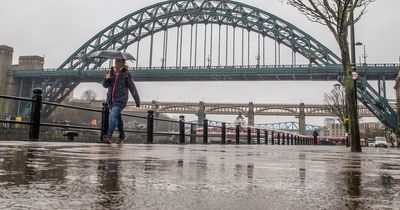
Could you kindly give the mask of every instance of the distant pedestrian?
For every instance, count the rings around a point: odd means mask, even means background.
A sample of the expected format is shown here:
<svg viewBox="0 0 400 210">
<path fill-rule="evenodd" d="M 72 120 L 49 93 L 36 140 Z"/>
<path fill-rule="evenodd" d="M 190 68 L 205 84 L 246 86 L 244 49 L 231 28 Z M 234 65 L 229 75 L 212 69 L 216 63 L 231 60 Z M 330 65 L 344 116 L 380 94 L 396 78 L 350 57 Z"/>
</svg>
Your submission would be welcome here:
<svg viewBox="0 0 400 210">
<path fill-rule="evenodd" d="M 117 127 L 119 132 L 119 137 L 116 143 L 118 144 L 122 143 L 127 139 L 126 135 L 124 131 L 124 127 L 122 118 L 121 114 L 122 110 L 126 107 L 128 100 L 128 90 L 132 95 L 138 108 L 140 105 L 140 99 L 131 74 L 129 72 L 124 59 L 115 59 L 115 66 L 109 71 L 104 79 L 102 84 L 104 88 L 108 88 L 107 95 L 107 102 L 110 109 L 110 114 L 108 134 L 104 135 L 103 139 L 106 143 L 110 144 L 113 133 Z"/>
</svg>

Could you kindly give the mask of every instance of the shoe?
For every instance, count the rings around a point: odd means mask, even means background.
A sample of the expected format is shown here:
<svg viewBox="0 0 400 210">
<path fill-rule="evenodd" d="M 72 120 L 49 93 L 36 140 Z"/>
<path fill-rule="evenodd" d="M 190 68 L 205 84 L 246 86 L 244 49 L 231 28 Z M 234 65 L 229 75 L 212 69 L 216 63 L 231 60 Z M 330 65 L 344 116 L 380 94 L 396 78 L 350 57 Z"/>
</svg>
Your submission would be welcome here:
<svg viewBox="0 0 400 210">
<path fill-rule="evenodd" d="M 104 143 L 109 144 L 111 144 L 111 136 L 109 135 L 104 135 L 103 138 Z"/>
<path fill-rule="evenodd" d="M 120 137 L 116 142 L 116 144 L 122 144 L 126 139 L 127 141 L 127 137 L 126 136 L 124 137 Z"/>
</svg>

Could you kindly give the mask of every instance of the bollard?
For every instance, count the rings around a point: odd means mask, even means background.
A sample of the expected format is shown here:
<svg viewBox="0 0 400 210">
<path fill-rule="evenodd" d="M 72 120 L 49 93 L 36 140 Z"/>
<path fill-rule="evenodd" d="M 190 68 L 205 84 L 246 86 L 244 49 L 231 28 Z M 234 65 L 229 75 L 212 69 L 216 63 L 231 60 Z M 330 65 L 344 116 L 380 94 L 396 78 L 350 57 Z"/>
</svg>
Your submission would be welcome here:
<svg viewBox="0 0 400 210">
<path fill-rule="evenodd" d="M 251 134 L 252 136 L 252 131 L 250 127 L 248 127 L 247 130 L 247 143 L 250 144 L 251 144 L 252 137 Z"/>
<path fill-rule="evenodd" d="M 185 116 L 181 115 L 180 117 L 179 115 L 179 142 L 180 144 L 184 144 L 185 142 Z"/>
<path fill-rule="evenodd" d="M 269 131 L 265 130 L 265 135 L 264 133 L 265 137 L 265 145 L 268 145 L 268 132 Z"/>
<path fill-rule="evenodd" d="M 287 139 L 286 137 L 287 141 L 287 145 L 290 145 L 290 141 L 289 132 L 287 135 Z"/>
<path fill-rule="evenodd" d="M 208 120 L 206 119 L 204 119 L 203 128 L 203 144 L 208 144 Z"/>
<path fill-rule="evenodd" d="M 102 105 L 102 112 L 101 129 L 100 142 L 103 142 L 103 137 L 108 134 L 109 122 L 109 113 L 110 115 L 108 104 L 107 102 L 103 102 Z"/>
<path fill-rule="evenodd" d="M 239 144 L 240 142 L 240 126 L 238 125 L 236 125 L 236 131 L 235 129 L 236 139 L 236 144 Z"/>
<path fill-rule="evenodd" d="M 222 123 L 221 134 L 221 144 L 226 144 L 226 123 Z"/>
<path fill-rule="evenodd" d="M 261 132 L 260 134 L 260 129 L 257 129 L 257 144 L 261 144 L 260 140 Z"/>
<path fill-rule="evenodd" d="M 282 133 L 282 145 L 285 145 L 285 133 Z"/>
<path fill-rule="evenodd" d="M 280 141 L 281 134 L 282 133 L 278 132 L 277 137 L 278 142 L 277 143 L 279 146 L 281 144 Z"/>
<path fill-rule="evenodd" d="M 148 111 L 147 122 L 147 144 L 151 144 L 153 143 L 154 127 L 154 111 L 150 110 Z"/>
<path fill-rule="evenodd" d="M 295 136 L 294 139 L 294 144 L 297 145 L 298 145 L 298 136 Z"/>
<path fill-rule="evenodd" d="M 271 142 L 273 146 L 275 143 L 274 136 L 274 132 L 271 132 Z"/>
<path fill-rule="evenodd" d="M 294 136 L 295 135 L 291 134 L 291 145 L 294 145 Z"/>
<path fill-rule="evenodd" d="M 196 135 L 195 124 L 191 123 L 190 132 L 191 136 L 190 134 L 190 144 L 195 144 L 196 142 Z"/>
<path fill-rule="evenodd" d="M 31 120 L 32 124 L 30 125 L 29 134 L 29 140 L 31 141 L 35 141 L 39 140 L 40 126 L 40 122 L 42 103 L 42 93 L 43 93 L 42 89 L 34 89 L 33 91 L 31 111 Z"/>
</svg>

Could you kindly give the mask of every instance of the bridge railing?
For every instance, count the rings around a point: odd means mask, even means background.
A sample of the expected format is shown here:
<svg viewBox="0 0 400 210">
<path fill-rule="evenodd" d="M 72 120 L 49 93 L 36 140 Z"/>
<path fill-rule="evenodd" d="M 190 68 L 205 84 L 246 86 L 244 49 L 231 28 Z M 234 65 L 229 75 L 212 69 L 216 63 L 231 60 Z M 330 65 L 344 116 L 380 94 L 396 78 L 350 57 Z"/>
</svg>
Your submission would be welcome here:
<svg viewBox="0 0 400 210">
<path fill-rule="evenodd" d="M 244 65 L 212 66 L 171 66 L 161 67 L 163 66 L 157 67 L 130 67 L 129 70 L 134 70 L 138 71 L 145 70 L 175 70 L 184 69 L 182 70 L 191 69 L 197 70 L 206 69 L 235 69 L 248 68 L 246 69 L 257 68 L 271 69 L 282 68 L 315 68 L 322 67 L 314 64 L 300 64 L 292 65 Z M 390 67 L 399 67 L 400 64 L 396 63 L 378 63 L 376 64 L 356 64 L 356 67 L 361 70 L 366 67 L 367 68 L 374 68 L 379 67 L 383 68 Z M 29 69 L 29 71 L 39 71 L 51 73 L 51 72 L 64 71 L 74 71 L 74 69 L 66 69 L 49 68 L 45 69 Z M 81 71 L 108 71 L 110 68 L 95 68 L 93 69 L 84 69 Z M 324 67 L 334 67 L 341 66 L 339 63 L 334 65 L 329 65 Z M 22 70 L 17 70 L 20 71 Z"/>
<path fill-rule="evenodd" d="M 228 144 L 232 143 L 239 144 L 251 144 L 255 143 L 259 144 L 284 145 L 312 145 L 317 144 L 317 139 L 311 136 L 301 135 L 293 133 L 271 129 L 267 129 L 237 125 L 233 126 L 227 123 L 223 123 L 220 125 L 212 125 L 206 118 L 202 124 L 190 122 L 185 122 L 185 118 L 182 114 L 178 120 L 172 120 L 156 118 L 153 111 L 149 110 L 146 117 L 144 116 L 122 113 L 123 117 L 139 119 L 146 122 L 146 127 L 140 127 L 137 129 L 126 129 L 125 132 L 139 135 L 146 136 L 146 143 L 150 144 L 155 143 L 159 143 L 157 136 L 166 136 L 177 137 L 179 141 L 171 141 L 167 143 L 175 143 L 184 144 L 188 143 L 201 143 L 205 144 L 214 143 Z M 70 130 L 63 133 L 71 142 L 78 136 L 77 131 L 91 131 L 100 132 L 99 138 L 101 143 L 104 137 L 108 132 L 108 127 L 110 111 L 105 101 L 101 110 L 97 109 L 42 101 L 42 89 L 34 89 L 32 98 L 28 98 L 0 95 L 0 99 L 23 101 L 31 103 L 31 109 L 30 116 L 23 120 L 15 120 L 0 118 L 0 126 L 4 124 L 8 125 L 13 124 L 29 126 L 28 140 L 33 141 L 37 141 L 40 139 L 41 127 L 45 127 L 71 129 L 75 129 L 74 131 Z M 83 125 L 74 125 L 50 122 L 45 122 L 41 118 L 42 106 L 53 106 L 101 114 L 101 121 L 100 126 L 96 125 L 89 126 Z M 157 129 L 157 124 L 163 122 L 176 124 L 178 129 L 174 129 L 166 131 L 161 131 Z M 202 140 L 199 142 L 198 137 Z"/>
</svg>

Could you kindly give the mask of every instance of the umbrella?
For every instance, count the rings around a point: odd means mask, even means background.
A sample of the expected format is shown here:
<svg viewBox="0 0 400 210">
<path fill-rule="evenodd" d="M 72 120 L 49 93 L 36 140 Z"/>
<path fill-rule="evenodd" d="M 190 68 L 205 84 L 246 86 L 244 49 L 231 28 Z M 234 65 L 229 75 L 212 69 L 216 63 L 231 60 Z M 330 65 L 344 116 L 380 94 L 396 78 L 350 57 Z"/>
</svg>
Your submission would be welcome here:
<svg viewBox="0 0 400 210">
<path fill-rule="evenodd" d="M 136 60 L 132 55 L 128 53 L 115 50 L 99 50 L 101 51 L 96 51 L 88 56 L 88 58 L 98 58 L 115 59 L 134 60 Z"/>
</svg>

